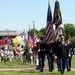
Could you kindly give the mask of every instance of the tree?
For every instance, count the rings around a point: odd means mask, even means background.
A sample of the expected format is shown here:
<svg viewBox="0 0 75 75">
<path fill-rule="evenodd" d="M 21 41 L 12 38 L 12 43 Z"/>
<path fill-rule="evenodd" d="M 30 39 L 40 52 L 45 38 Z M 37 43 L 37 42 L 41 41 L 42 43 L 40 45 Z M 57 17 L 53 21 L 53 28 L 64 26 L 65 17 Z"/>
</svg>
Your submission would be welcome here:
<svg viewBox="0 0 75 75">
<path fill-rule="evenodd" d="M 73 44 L 74 49 L 75 47 L 75 37 L 74 35 L 71 39 L 70 37 L 70 40 Z"/>
<path fill-rule="evenodd" d="M 42 28 L 40 31 L 43 35 L 44 37 L 46 34 L 46 28 Z"/>
<path fill-rule="evenodd" d="M 74 24 L 70 24 L 68 23 L 69 24 L 64 24 L 64 28 L 65 34 L 66 36 L 73 37 L 75 34 L 75 28 Z"/>
</svg>

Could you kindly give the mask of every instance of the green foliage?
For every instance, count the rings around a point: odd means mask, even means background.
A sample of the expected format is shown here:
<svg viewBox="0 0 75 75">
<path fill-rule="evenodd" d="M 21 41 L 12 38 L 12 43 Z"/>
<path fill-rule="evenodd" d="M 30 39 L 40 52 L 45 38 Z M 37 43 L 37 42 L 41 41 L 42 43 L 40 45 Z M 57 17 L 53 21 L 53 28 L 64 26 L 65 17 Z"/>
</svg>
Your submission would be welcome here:
<svg viewBox="0 0 75 75">
<path fill-rule="evenodd" d="M 74 49 L 75 47 L 75 37 L 74 35 L 71 39 L 70 37 L 70 40 L 73 44 Z"/>
<path fill-rule="evenodd" d="M 66 36 L 73 37 L 75 34 L 75 28 L 74 24 L 64 24 L 64 31 Z"/>
<path fill-rule="evenodd" d="M 43 36 L 43 33 L 39 31 L 37 31 L 37 35 L 38 37 Z"/>
<path fill-rule="evenodd" d="M 66 37 L 70 37 L 72 39 L 70 39 L 73 44 L 75 45 L 75 39 L 74 41 L 75 37 L 74 38 L 75 34 L 75 25 L 73 24 L 67 23 L 69 24 L 64 24 L 64 27 L 62 28 L 62 32 Z M 34 29 L 36 30 L 36 33 L 38 37 L 43 36 L 46 38 L 45 34 L 46 36 L 46 28 L 42 28 L 39 30 Z M 30 31 L 30 35 L 33 36 L 34 32 L 34 30 L 32 28 Z M 52 35 L 54 41 L 55 39 L 55 30 L 53 30 Z"/>
<path fill-rule="evenodd" d="M 42 33 L 44 37 L 46 33 L 46 28 L 43 28 L 39 31 L 42 32 Z"/>
</svg>

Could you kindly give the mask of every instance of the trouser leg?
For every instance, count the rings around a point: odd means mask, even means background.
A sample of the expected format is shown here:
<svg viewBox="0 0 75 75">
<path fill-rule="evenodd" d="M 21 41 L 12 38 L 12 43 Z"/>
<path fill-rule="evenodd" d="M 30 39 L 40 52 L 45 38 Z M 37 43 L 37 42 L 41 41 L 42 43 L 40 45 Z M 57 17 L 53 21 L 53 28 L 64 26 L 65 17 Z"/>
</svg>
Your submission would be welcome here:
<svg viewBox="0 0 75 75">
<path fill-rule="evenodd" d="M 60 71 L 60 61 L 58 57 L 57 59 L 57 63 L 58 71 Z"/>
<path fill-rule="evenodd" d="M 49 71 L 52 72 L 53 68 L 53 59 L 51 55 L 50 57 L 49 53 L 47 56 L 49 68 Z"/>
<path fill-rule="evenodd" d="M 39 68 L 42 73 L 44 66 L 44 60 L 45 56 L 40 56 L 39 59 Z"/>
<path fill-rule="evenodd" d="M 66 63 L 67 67 L 67 71 L 70 71 L 71 69 L 71 59 L 72 58 L 68 57 Z"/>
<path fill-rule="evenodd" d="M 62 75 L 64 73 L 63 62 L 63 61 L 60 57 L 59 61 L 60 71 Z"/>
<path fill-rule="evenodd" d="M 39 58 L 37 54 L 36 56 L 36 68 L 38 71 L 39 67 Z"/>
</svg>

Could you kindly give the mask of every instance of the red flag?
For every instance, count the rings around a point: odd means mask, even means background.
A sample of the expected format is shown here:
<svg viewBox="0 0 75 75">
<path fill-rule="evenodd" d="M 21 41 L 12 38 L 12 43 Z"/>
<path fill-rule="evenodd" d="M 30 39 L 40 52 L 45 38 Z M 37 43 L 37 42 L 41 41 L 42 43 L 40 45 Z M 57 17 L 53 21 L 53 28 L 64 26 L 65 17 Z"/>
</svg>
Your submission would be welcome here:
<svg viewBox="0 0 75 75">
<path fill-rule="evenodd" d="M 0 40 L 0 45 L 4 45 L 2 43 L 2 40 Z"/>
<path fill-rule="evenodd" d="M 3 39 L 3 44 L 8 44 L 8 37 L 7 37 Z"/>
<path fill-rule="evenodd" d="M 48 43 L 52 40 L 52 36 L 53 24 L 52 19 L 52 15 L 50 7 L 50 4 L 48 4 L 48 11 L 47 16 L 47 20 L 46 33 L 46 42 Z"/>
<path fill-rule="evenodd" d="M 0 41 L 0 45 L 3 45 L 8 44 L 8 37 L 5 38 L 1 40 Z"/>
<path fill-rule="evenodd" d="M 23 51 L 18 49 L 15 51 L 19 53 Z"/>
</svg>

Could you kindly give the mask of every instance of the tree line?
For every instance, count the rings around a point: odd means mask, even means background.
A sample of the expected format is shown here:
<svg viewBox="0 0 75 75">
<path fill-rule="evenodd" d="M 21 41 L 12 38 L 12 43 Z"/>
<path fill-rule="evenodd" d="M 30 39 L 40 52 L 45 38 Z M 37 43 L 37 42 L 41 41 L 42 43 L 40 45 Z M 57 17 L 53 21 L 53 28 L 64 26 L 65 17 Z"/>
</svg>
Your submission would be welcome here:
<svg viewBox="0 0 75 75">
<path fill-rule="evenodd" d="M 75 25 L 74 24 L 66 23 L 68 24 L 64 24 L 62 28 L 62 33 L 66 36 L 64 37 L 68 37 L 73 44 L 74 48 L 75 46 Z M 42 36 L 46 38 L 45 33 L 46 35 L 46 28 L 42 28 L 39 30 L 35 29 L 36 31 L 37 37 L 38 37 Z M 55 30 L 54 29 L 52 34 L 53 36 L 53 40 L 55 40 Z M 34 29 L 31 29 L 30 31 L 30 35 L 33 36 Z"/>
</svg>

